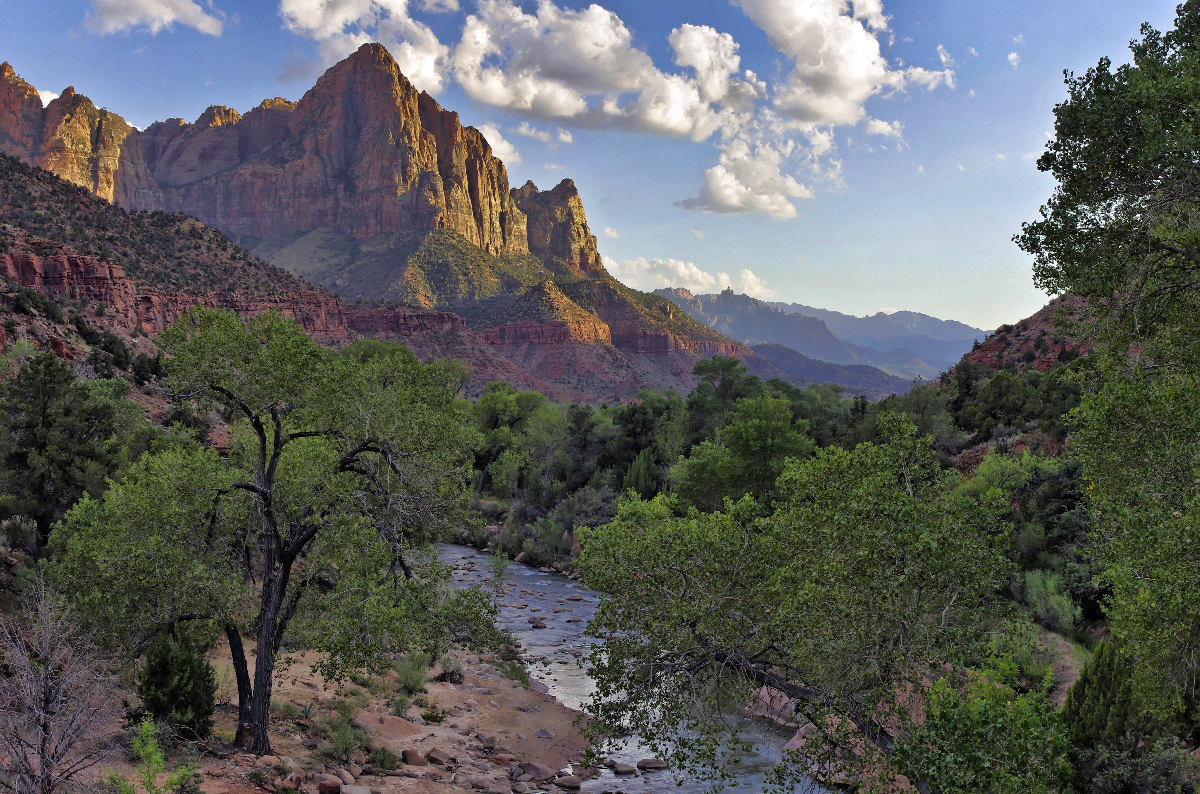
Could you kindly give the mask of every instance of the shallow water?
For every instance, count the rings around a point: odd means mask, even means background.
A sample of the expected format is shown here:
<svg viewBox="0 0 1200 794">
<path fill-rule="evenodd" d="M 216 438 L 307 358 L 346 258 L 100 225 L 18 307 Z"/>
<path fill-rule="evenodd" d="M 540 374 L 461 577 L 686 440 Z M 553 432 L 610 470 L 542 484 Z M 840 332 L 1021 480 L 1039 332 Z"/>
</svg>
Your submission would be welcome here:
<svg viewBox="0 0 1200 794">
<path fill-rule="evenodd" d="M 527 659 L 544 659 L 526 664 L 529 676 L 544 683 L 553 697 L 570 708 L 581 710 L 594 690 L 594 684 L 578 661 L 598 641 L 585 633 L 599 600 L 596 594 L 574 581 L 513 562 L 505 572 L 503 592 L 498 597 L 501 625 L 518 637 Z M 791 736 L 791 731 L 778 732 L 762 721 L 739 721 L 745 739 L 755 744 L 755 752 L 744 755 L 738 765 L 741 771 L 735 791 L 756 792 L 763 791 L 763 774 L 780 760 L 783 747 Z M 674 791 L 683 794 L 699 794 L 707 790 L 705 786 L 687 779 L 679 786 L 670 771 L 618 778 L 606 769 L 601 776 L 583 783 L 584 792 L 620 792 L 628 794 Z M 472 548 L 448 544 L 441 547 L 440 558 L 452 567 L 455 586 L 466 587 L 481 583 L 490 586 L 489 556 Z M 651 753 L 633 740 L 622 750 L 612 754 L 612 759 L 632 765 Z M 796 791 L 821 792 L 827 789 L 813 785 Z M 534 628 L 530 620 L 537 615 L 545 628 Z"/>
</svg>

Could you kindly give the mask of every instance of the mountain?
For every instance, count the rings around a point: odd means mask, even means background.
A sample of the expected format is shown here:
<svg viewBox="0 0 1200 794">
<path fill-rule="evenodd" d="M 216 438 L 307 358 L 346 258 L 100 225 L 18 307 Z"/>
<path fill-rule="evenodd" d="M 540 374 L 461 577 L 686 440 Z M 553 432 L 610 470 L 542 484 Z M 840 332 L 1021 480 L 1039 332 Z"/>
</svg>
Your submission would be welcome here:
<svg viewBox="0 0 1200 794">
<path fill-rule="evenodd" d="M 845 386 L 850 394 L 866 396 L 871 399 L 881 399 L 891 394 L 904 394 L 912 384 L 908 380 L 891 375 L 875 367 L 864 365 L 840 365 L 810 358 L 784 345 L 769 343 L 754 345 L 752 349 L 758 357 L 771 363 L 783 373 L 783 379 L 801 387 L 817 383 L 833 383 Z"/>
<path fill-rule="evenodd" d="M 53 296 L 106 304 L 108 315 L 127 329 L 156 334 L 193 304 L 227 307 L 250 315 L 273 308 L 295 318 L 315 337 L 329 340 L 346 338 L 342 301 L 327 292 L 250 255 L 219 232 L 181 213 L 130 213 L 42 169 L 0 153 L 0 276 Z"/>
<path fill-rule="evenodd" d="M 953 361 L 971 349 L 976 340 L 982 341 L 988 333 L 957 321 L 943 320 L 917 312 L 897 311 L 889 314 L 881 312 L 871 316 L 859 317 L 838 312 L 795 304 L 772 302 L 768 304 L 786 313 L 813 316 L 824 320 L 829 329 L 846 341 L 882 352 L 900 348 L 910 351 L 927 360 L 940 362 Z"/>
<path fill-rule="evenodd" d="M 949 363 L 938 360 L 926 360 L 903 348 L 880 351 L 851 343 L 831 330 L 825 321 L 819 317 L 787 312 L 765 302 L 746 295 L 735 294 L 730 288 L 716 295 L 695 295 L 683 288 L 657 289 L 654 294 L 669 299 L 699 322 L 727 336 L 751 346 L 768 343 L 784 345 L 810 358 L 843 365 L 869 365 L 893 376 L 910 380 L 919 376 L 930 380 L 949 367 Z"/>
<path fill-rule="evenodd" d="M 546 392 L 581 399 L 623 399 L 646 387 L 691 389 L 694 362 L 716 354 L 752 358 L 750 349 L 697 322 L 665 299 L 626 288 L 605 271 L 575 186 L 569 179 L 544 192 L 532 183 L 510 190 L 506 169 L 483 136 L 408 82 L 384 47 L 371 43 L 329 69 L 297 103 L 272 98 L 245 114 L 223 106 L 211 106 L 194 123 L 172 118 L 139 131 L 69 88 L 43 109 L 37 92 L 7 64 L 0 65 L 0 150 L 46 170 L 137 215 L 185 213 L 290 273 L 347 299 L 345 323 L 351 332 L 400 338 L 423 358 L 461 354 L 476 370 L 475 389 L 481 373 L 492 373 Z M 181 284 L 195 279 L 187 269 L 161 278 Z M 758 367 L 776 372 L 765 360 Z"/>
<path fill-rule="evenodd" d="M 1011 325 L 1002 325 L 979 345 L 963 356 L 962 360 L 984 365 L 995 370 L 1007 368 L 1020 372 L 1030 368 L 1044 371 L 1050 369 L 1056 361 L 1068 362 L 1088 352 L 1086 344 L 1068 335 L 1061 327 L 1060 322 L 1087 320 L 1088 308 L 1085 300 L 1074 295 L 1064 295 L 1051 300 L 1046 306 L 1031 316 Z"/>
</svg>

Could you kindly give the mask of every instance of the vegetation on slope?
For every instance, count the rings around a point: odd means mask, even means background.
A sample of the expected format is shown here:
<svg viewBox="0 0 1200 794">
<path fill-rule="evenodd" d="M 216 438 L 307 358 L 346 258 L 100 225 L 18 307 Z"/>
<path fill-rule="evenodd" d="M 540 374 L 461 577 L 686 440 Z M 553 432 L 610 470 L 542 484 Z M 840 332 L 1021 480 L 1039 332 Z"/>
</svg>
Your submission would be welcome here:
<svg viewBox="0 0 1200 794">
<path fill-rule="evenodd" d="M 214 293 L 236 293 L 249 297 L 275 297 L 313 289 L 312 285 L 250 255 L 219 232 L 182 213 L 128 212 L 42 169 L 30 166 L 15 158 L 0 154 L 0 222 L 74 248 L 78 253 L 117 260 L 129 276 L 141 287 L 200 297 Z M 0 230 L 0 254 L 8 248 L 8 236 Z"/>
</svg>

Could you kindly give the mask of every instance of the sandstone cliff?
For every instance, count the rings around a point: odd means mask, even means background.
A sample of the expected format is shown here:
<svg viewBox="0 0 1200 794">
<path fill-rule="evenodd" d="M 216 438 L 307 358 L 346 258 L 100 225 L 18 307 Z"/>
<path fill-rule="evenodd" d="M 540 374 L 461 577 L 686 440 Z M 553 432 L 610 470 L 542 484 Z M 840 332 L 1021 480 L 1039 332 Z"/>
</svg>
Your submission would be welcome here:
<svg viewBox="0 0 1200 794">
<path fill-rule="evenodd" d="M 581 275 L 593 276 L 604 272 L 597 246 L 597 240 L 588 227 L 581 198 L 572 180 L 566 178 L 550 191 L 540 191 L 532 181 L 527 181 L 525 185 L 512 191 L 513 200 L 527 218 L 528 250 L 539 257 L 561 259 Z"/>
</svg>

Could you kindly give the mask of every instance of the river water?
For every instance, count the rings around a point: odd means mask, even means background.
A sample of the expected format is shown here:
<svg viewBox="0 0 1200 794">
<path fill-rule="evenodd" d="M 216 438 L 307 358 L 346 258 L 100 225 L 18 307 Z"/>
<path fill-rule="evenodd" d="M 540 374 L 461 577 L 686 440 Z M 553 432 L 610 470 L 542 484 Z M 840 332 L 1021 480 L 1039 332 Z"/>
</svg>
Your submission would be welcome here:
<svg viewBox="0 0 1200 794">
<path fill-rule="evenodd" d="M 598 640 L 587 635 L 586 628 L 598 604 L 598 596 L 575 581 L 513 562 L 504 575 L 504 590 L 498 597 L 501 626 L 513 632 L 530 661 L 526 666 L 531 678 L 543 682 L 553 697 L 570 708 L 581 710 L 594 691 L 594 684 L 579 661 Z M 743 756 L 738 765 L 741 772 L 735 791 L 762 792 L 764 773 L 781 760 L 782 749 L 793 733 L 784 729 L 780 731 L 760 720 L 739 720 L 743 737 L 754 744 L 756 750 Z M 583 792 L 633 794 L 674 791 L 683 794 L 700 794 L 708 790 L 704 785 L 687 779 L 679 786 L 671 774 L 662 772 L 618 778 L 606 769 L 600 777 L 584 782 Z M 489 555 L 468 547 L 447 544 L 441 547 L 440 559 L 453 567 L 454 585 L 461 587 L 483 584 L 490 587 Z M 651 753 L 633 740 L 610 757 L 632 765 Z M 827 790 L 814 784 L 797 788 L 796 792 L 822 792 Z M 543 629 L 532 626 L 533 618 L 540 618 Z"/>
</svg>

